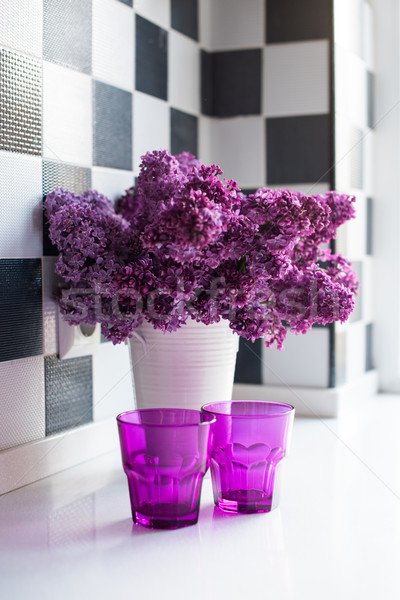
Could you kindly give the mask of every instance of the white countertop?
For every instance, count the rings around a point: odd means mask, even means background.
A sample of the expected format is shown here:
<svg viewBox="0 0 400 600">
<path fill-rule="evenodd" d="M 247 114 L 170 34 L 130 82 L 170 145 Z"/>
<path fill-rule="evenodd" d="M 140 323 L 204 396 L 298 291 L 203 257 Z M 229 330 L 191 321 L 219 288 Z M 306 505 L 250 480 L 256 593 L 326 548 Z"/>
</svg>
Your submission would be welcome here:
<svg viewBox="0 0 400 600">
<path fill-rule="evenodd" d="M 199 521 L 197 525 L 174 531 L 152 531 L 132 525 L 127 484 L 117 451 L 0 497 L 0 597 L 5 600 L 61 600 L 69 598 L 121 599 L 244 600 L 251 598 L 322 600 L 400 599 L 400 396 L 379 396 L 373 400 L 357 401 L 337 419 L 296 419 L 290 455 L 287 462 L 280 508 L 268 514 L 228 515 L 213 507 L 210 477 L 204 480 Z"/>
</svg>

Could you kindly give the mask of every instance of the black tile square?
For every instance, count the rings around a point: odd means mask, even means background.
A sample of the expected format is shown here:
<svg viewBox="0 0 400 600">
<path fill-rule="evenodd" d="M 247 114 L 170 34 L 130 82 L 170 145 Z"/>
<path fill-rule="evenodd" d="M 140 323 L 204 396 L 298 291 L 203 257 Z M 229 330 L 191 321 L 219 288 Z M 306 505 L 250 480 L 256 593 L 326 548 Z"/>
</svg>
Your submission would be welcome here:
<svg viewBox="0 0 400 600">
<path fill-rule="evenodd" d="M 86 356 L 77 358 L 60 360 L 55 356 L 45 357 L 45 401 L 46 423 L 46 436 L 82 425 L 93 420 L 93 409 L 92 356 Z"/>
<path fill-rule="evenodd" d="M 91 169 L 48 160 L 43 160 L 42 171 L 42 181 L 43 197 L 45 198 L 47 194 L 57 188 L 62 188 L 78 194 L 91 188 Z M 58 256 L 58 249 L 50 242 L 49 235 L 49 229 L 48 222 L 43 212 L 43 256 Z"/>
<path fill-rule="evenodd" d="M 331 152 L 330 119 L 329 115 L 313 115 L 294 117 L 272 118 L 266 119 L 267 159 L 267 178 L 268 184 L 285 184 L 323 182 L 331 182 L 331 170 L 332 165 Z"/>
<path fill-rule="evenodd" d="M 266 43 L 291 42 L 305 40 L 320 39 L 331 38 L 333 27 L 333 5 L 332 0 L 266 0 Z"/>
<path fill-rule="evenodd" d="M 42 294 L 42 270 L 41 259 L 0 259 L 0 361 L 5 361 L 24 358 L 43 354 Z"/>
<path fill-rule="evenodd" d="M 257 188 L 245 188 L 241 190 L 243 194 L 245 194 L 247 196 L 253 194 L 255 194 L 257 190 Z"/>
<path fill-rule="evenodd" d="M 201 110 L 204 115 L 213 116 L 214 107 L 213 102 L 213 54 L 201 49 Z"/>
<path fill-rule="evenodd" d="M 132 170 L 132 93 L 123 90 L 94 80 L 93 95 L 94 93 L 93 156 L 94 165 L 127 170 Z"/>
<path fill-rule="evenodd" d="M 118 0 L 121 2 L 127 5 L 132 7 L 133 5 L 133 0 Z"/>
<path fill-rule="evenodd" d="M 42 72 L 41 61 L 0 48 L 0 150 L 35 155 L 41 155 L 42 143 Z"/>
<path fill-rule="evenodd" d="M 374 368 L 373 347 L 374 327 L 372 323 L 366 324 L 366 353 L 365 366 L 366 372 Z"/>
<path fill-rule="evenodd" d="M 171 0 L 171 27 L 176 30 L 198 41 L 198 0 Z"/>
<path fill-rule="evenodd" d="M 247 50 L 241 50 L 217 52 L 211 54 L 203 53 L 202 58 L 202 68 L 204 72 L 202 76 L 202 83 L 204 87 L 201 92 L 203 112 L 212 116 L 223 117 L 229 117 L 243 115 L 256 115 L 261 113 L 261 49 L 251 49 Z"/>
<path fill-rule="evenodd" d="M 84 73 L 90 74 L 92 63 L 92 0 L 44 0 L 43 9 L 43 59 L 62 65 L 74 68 Z"/>
<path fill-rule="evenodd" d="M 375 77 L 373 73 L 367 70 L 367 124 L 369 128 L 374 128 L 375 114 L 374 95 L 375 81 Z"/>
<path fill-rule="evenodd" d="M 136 15 L 136 81 L 135 86 L 137 90 L 167 101 L 168 54 L 168 35 L 167 31 L 138 15 Z"/>
<path fill-rule="evenodd" d="M 239 343 L 239 350 L 237 356 L 235 375 L 235 383 L 241 383 L 262 384 L 262 367 L 261 356 L 263 339 L 258 339 L 253 343 L 243 338 L 240 338 Z"/>
<path fill-rule="evenodd" d="M 198 153 L 198 119 L 197 117 L 173 108 L 170 109 L 171 132 L 171 151 L 174 155 L 183 152 L 189 152 L 197 157 Z"/>
<path fill-rule="evenodd" d="M 366 233 L 366 255 L 373 255 L 373 200 L 371 197 L 367 197 L 366 201 L 367 203 L 366 222 L 366 226 L 367 230 Z"/>
</svg>

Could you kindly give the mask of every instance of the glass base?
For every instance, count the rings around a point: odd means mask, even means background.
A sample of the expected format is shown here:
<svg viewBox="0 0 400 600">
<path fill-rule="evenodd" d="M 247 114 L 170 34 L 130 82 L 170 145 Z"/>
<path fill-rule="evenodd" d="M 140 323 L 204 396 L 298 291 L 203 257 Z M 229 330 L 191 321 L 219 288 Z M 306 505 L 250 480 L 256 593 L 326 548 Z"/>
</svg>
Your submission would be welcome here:
<svg viewBox="0 0 400 600">
<path fill-rule="evenodd" d="M 270 512 L 272 509 L 272 497 L 267 495 L 266 493 L 258 490 L 244 490 L 240 489 L 226 492 L 217 498 L 216 504 L 221 510 L 239 513 L 249 513 Z"/>
<path fill-rule="evenodd" d="M 133 510 L 132 513 L 134 523 L 152 529 L 176 529 L 196 524 L 198 520 L 198 510 L 190 510 L 190 506 L 186 504 L 164 503 L 144 503 L 137 510 Z"/>
</svg>

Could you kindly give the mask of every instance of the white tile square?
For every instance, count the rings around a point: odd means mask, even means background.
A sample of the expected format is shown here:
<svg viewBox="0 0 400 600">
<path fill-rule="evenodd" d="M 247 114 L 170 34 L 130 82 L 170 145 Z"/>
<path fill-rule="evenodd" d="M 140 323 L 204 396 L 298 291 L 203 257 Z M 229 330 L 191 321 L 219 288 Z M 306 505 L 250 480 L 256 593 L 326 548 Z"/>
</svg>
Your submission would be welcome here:
<svg viewBox="0 0 400 600">
<path fill-rule="evenodd" d="M 90 76 L 44 61 L 43 68 L 43 155 L 47 158 L 68 162 L 80 166 L 91 166 L 92 162 L 92 82 Z"/>
<path fill-rule="evenodd" d="M 360 377 L 364 374 L 365 370 L 366 340 L 365 321 L 361 321 L 350 325 L 346 332 L 346 381 L 350 382 Z"/>
<path fill-rule="evenodd" d="M 94 0 L 93 7 L 92 46 L 92 64 L 93 76 L 97 79 L 128 91 L 133 91 L 133 75 L 134 71 L 133 60 L 133 10 L 128 6 L 114 0 Z"/>
<path fill-rule="evenodd" d="M 211 164 L 212 149 L 211 146 L 211 132 L 213 127 L 216 120 L 212 118 L 201 115 L 198 122 L 198 157 L 203 163 L 207 165 Z"/>
<path fill-rule="evenodd" d="M 330 186 L 326 183 L 312 183 L 304 184 L 306 183 L 292 184 L 287 184 L 283 183 L 281 184 L 274 184 L 268 187 L 275 189 L 289 189 L 293 191 L 297 191 L 305 195 L 315 195 L 319 194 L 323 195 L 329 190 Z"/>
<path fill-rule="evenodd" d="M 120 197 L 126 190 L 134 185 L 134 180 L 133 173 L 128 171 L 111 169 L 99 167 L 92 167 L 92 189 L 95 189 L 106 196 L 113 201 Z"/>
<path fill-rule="evenodd" d="M 45 400 L 44 377 L 44 361 L 42 356 L 34 357 L 0 363 L 0 386 L 2 391 L 0 397 L 0 450 L 12 447 L 45 437 Z"/>
<path fill-rule="evenodd" d="M 363 158 L 364 180 L 364 191 L 369 195 L 374 195 L 374 180 L 375 152 L 375 137 L 376 135 L 375 130 L 369 129 L 365 133 L 363 140 Z"/>
<path fill-rule="evenodd" d="M 295 115 L 324 114 L 329 113 L 329 40 L 319 40 L 294 43 L 270 44 L 264 49 L 263 106 L 264 113 L 269 117 L 275 117 Z"/>
<path fill-rule="evenodd" d="M 362 6 L 363 0 L 335 0 L 334 5 L 334 41 L 349 51 L 361 55 L 362 49 Z"/>
<path fill-rule="evenodd" d="M 362 313 L 364 322 L 371 322 L 375 319 L 373 302 L 374 294 L 374 271 L 373 258 L 369 256 L 366 256 L 363 262 L 363 272 L 362 295 Z"/>
<path fill-rule="evenodd" d="M 343 193 L 350 193 L 351 169 L 352 145 L 351 142 L 351 127 L 348 119 L 336 113 L 335 118 L 335 173 L 336 189 Z"/>
<path fill-rule="evenodd" d="M 363 42 L 362 55 L 366 63 L 368 69 L 372 71 L 374 70 L 374 15 L 373 10 L 369 3 L 365 0 L 363 0 L 362 5 L 363 36 Z"/>
<path fill-rule="evenodd" d="M 27 54 L 42 58 L 42 53 L 43 10 L 43 0 L 0 0 L 0 46 L 6 47 Z"/>
<path fill-rule="evenodd" d="M 0 257 L 5 258 L 17 258 L 40 257 L 42 253 L 42 160 L 38 157 L 5 152 L 0 152 L 0 171 L 1 175 L 0 198 L 1 209 L 0 232 Z"/>
<path fill-rule="evenodd" d="M 169 35 L 168 64 L 169 64 L 168 87 L 168 97 L 170 102 L 173 107 L 191 113 L 198 114 L 200 110 L 200 54 L 199 45 L 187 37 L 175 31 L 171 31 Z"/>
<path fill-rule="evenodd" d="M 93 355 L 93 409 L 94 421 L 98 421 L 106 418 L 115 417 L 122 412 L 126 410 L 133 410 L 135 406 L 134 402 L 133 383 L 131 371 L 129 349 L 128 345 L 122 344 L 114 346 L 112 343 L 102 343 Z"/>
<path fill-rule="evenodd" d="M 350 260 L 359 260 L 364 257 L 366 245 L 367 221 L 367 217 L 366 210 L 367 210 L 365 193 L 357 192 L 355 207 L 356 213 L 356 218 L 349 221 L 340 227 L 339 231 L 344 232 L 346 237 L 346 243 L 345 256 Z"/>
<path fill-rule="evenodd" d="M 149 151 L 166 149 L 170 150 L 170 110 L 168 104 L 161 100 L 140 92 L 134 92 L 133 103 L 133 141 L 134 163 L 134 173 L 138 174 L 141 161 L 141 156 L 145 154 Z"/>
<path fill-rule="evenodd" d="M 337 45 L 335 47 L 335 109 L 336 113 L 349 119 L 352 124 L 360 128 L 365 128 L 367 125 L 367 72 L 365 64 L 363 60 L 354 54 L 347 51 Z"/>
<path fill-rule="evenodd" d="M 208 162 L 218 164 L 224 172 L 224 178 L 236 180 L 241 188 L 261 187 L 265 181 L 265 166 L 264 120 L 260 117 L 237 117 L 239 118 L 214 120 L 210 129 L 210 154 Z"/>
<path fill-rule="evenodd" d="M 170 0 L 134 0 L 133 5 L 135 12 L 165 29 L 170 27 Z"/>
<path fill-rule="evenodd" d="M 284 344 L 284 350 L 280 351 L 275 348 L 267 348 L 263 344 L 262 361 L 262 380 L 264 384 L 286 386 L 328 387 L 329 383 L 329 330 L 324 328 L 314 328 L 303 334 L 297 335 L 288 331 Z"/>
<path fill-rule="evenodd" d="M 208 50 L 221 50 L 259 47 L 264 45 L 264 25 L 265 21 L 264 12 L 265 0 L 200 0 L 199 4 L 200 30 L 200 44 Z"/>
</svg>

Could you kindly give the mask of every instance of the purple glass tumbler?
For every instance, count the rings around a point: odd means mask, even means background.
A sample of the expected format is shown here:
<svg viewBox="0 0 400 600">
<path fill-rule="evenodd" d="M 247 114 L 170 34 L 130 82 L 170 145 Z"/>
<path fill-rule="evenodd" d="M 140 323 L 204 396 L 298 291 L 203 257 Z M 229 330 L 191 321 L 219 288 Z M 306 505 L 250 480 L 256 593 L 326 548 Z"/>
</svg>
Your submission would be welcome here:
<svg viewBox="0 0 400 600">
<path fill-rule="evenodd" d="M 117 418 L 123 466 L 128 479 L 133 522 L 151 528 L 174 529 L 196 524 L 198 517 L 202 480 L 208 468 L 212 437 L 211 425 L 216 421 L 212 414 L 189 409 L 157 408 L 130 411 L 120 414 Z"/>
<path fill-rule="evenodd" d="M 215 414 L 216 422 L 213 427 L 213 439 L 211 453 L 211 474 L 215 504 L 223 510 L 242 513 L 269 512 L 279 504 L 280 475 L 290 439 L 295 410 L 291 405 L 264 401 L 245 401 L 216 402 L 202 406 L 204 413 Z"/>
</svg>

